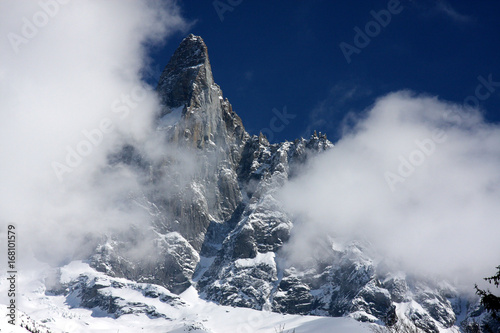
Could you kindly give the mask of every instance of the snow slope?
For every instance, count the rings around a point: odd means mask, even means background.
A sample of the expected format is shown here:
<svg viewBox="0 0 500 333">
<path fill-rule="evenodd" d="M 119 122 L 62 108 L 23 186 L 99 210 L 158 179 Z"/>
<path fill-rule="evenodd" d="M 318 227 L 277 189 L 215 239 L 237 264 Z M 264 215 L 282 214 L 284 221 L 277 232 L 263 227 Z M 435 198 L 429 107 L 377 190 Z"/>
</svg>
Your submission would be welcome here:
<svg viewBox="0 0 500 333">
<path fill-rule="evenodd" d="M 116 332 L 125 333 L 148 332 L 199 332 L 214 333 L 257 332 L 273 332 L 284 325 L 286 331 L 295 329 L 297 333 L 302 332 L 370 332 L 370 326 L 356 321 L 350 318 L 339 318 L 293 315 L 285 315 L 271 312 L 217 305 L 200 299 L 195 288 L 191 287 L 179 296 L 171 294 L 165 288 L 149 284 L 143 284 L 120 278 L 112 278 L 96 271 L 87 264 L 80 261 L 74 261 L 57 271 L 45 266 L 39 266 L 37 270 L 20 272 L 17 288 L 18 319 L 17 326 L 8 325 L 5 318 L 0 323 L 1 332 L 29 332 L 23 327 L 27 324 L 32 329 L 38 329 L 41 333 L 50 332 L 54 333 L 65 332 L 75 333 L 82 332 Z M 83 297 L 76 292 L 78 281 L 90 281 L 101 286 L 98 292 L 109 296 L 119 304 L 121 299 L 126 301 L 121 309 L 111 313 L 99 306 L 92 308 L 83 308 L 82 303 Z M 7 311 L 6 304 L 7 284 L 6 275 L 1 275 L 0 280 L 0 292 L 3 298 L 0 307 L 0 317 L 6 318 Z M 50 290 L 59 284 L 66 290 L 61 295 Z M 172 298 L 167 301 L 162 300 L 163 293 Z M 142 312 L 145 308 L 149 308 L 149 313 Z"/>
</svg>

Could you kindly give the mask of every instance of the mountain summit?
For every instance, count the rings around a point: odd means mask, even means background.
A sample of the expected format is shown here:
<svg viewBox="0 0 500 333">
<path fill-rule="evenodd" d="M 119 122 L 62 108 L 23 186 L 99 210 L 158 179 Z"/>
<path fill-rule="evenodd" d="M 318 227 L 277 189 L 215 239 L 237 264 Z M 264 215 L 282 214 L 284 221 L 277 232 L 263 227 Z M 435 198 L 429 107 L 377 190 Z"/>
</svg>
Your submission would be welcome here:
<svg viewBox="0 0 500 333">
<path fill-rule="evenodd" d="M 164 70 L 159 80 L 157 90 L 161 98 L 163 105 L 175 108 L 184 105 L 190 106 L 194 101 L 191 100 L 201 89 L 209 87 L 214 84 L 207 48 L 201 37 L 191 34 L 183 40 L 171 58 Z M 162 116 L 169 112 L 167 108 L 160 116 Z"/>
<path fill-rule="evenodd" d="M 93 267 L 111 277 L 123 277 L 139 282 L 161 285 L 177 295 L 192 286 L 206 299 L 220 304 L 293 314 L 311 314 L 325 316 L 349 316 L 360 321 L 383 322 L 392 326 L 400 317 L 407 317 L 418 327 L 427 332 L 439 332 L 454 327 L 457 315 L 466 316 L 470 311 L 453 288 L 448 285 L 425 281 L 389 269 L 372 258 L 369 245 L 358 242 L 347 244 L 339 243 L 327 235 L 320 235 L 312 241 L 317 247 L 316 253 L 305 253 L 299 262 L 288 260 L 287 251 L 295 220 L 282 206 L 276 196 L 279 189 L 293 177 L 309 159 L 333 147 L 325 136 L 313 134 L 310 138 L 272 144 L 262 135 L 251 135 L 246 132 L 241 121 L 213 78 L 206 45 L 199 36 L 189 35 L 180 44 L 162 74 L 157 89 L 163 108 L 155 131 L 164 137 L 164 156 L 161 161 L 152 161 L 137 147 L 128 148 L 135 155 L 114 159 L 116 164 L 142 175 L 144 192 L 134 199 L 152 217 L 151 227 L 133 229 L 127 234 L 108 235 L 95 251 L 91 261 Z M 148 256 L 139 257 L 130 254 L 130 247 L 137 244 L 148 249 Z M 99 292 L 81 285 L 82 293 L 95 299 Z M 101 303 L 88 301 L 93 305 Z"/>
<path fill-rule="evenodd" d="M 228 100 L 224 99 L 220 88 L 214 81 L 209 60 L 207 48 L 201 37 L 190 34 L 180 44 L 161 75 L 157 89 L 163 107 L 160 116 L 160 123 L 170 125 L 172 119 L 182 116 L 183 121 L 177 124 L 170 134 L 173 140 L 179 143 L 185 143 L 189 146 L 201 148 L 211 144 L 226 149 L 235 144 L 240 145 L 248 136 L 239 117 L 234 113 Z"/>
</svg>

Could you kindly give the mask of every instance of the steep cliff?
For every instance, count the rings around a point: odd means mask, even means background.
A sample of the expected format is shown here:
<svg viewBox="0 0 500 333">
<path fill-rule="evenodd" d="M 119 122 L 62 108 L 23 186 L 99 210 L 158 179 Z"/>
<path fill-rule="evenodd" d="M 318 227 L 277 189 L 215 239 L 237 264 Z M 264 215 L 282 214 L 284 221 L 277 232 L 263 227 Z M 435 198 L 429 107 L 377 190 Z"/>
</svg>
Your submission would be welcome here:
<svg viewBox="0 0 500 333">
<path fill-rule="evenodd" d="M 324 135 L 314 133 L 309 139 L 270 144 L 263 135 L 251 136 L 245 130 L 241 121 L 213 78 L 206 45 L 200 37 L 190 35 L 184 39 L 161 75 L 157 90 L 162 106 L 157 118 L 156 133 L 160 133 L 165 145 L 165 154 L 159 161 L 150 159 L 140 148 L 129 145 L 110 158 L 110 166 L 124 166 L 143 176 L 143 194 L 132 199 L 151 214 L 152 227 L 145 230 L 134 229 L 124 234 L 106 235 L 92 257 L 92 266 L 113 277 L 125 277 L 138 282 L 159 284 L 177 295 L 193 284 L 204 298 L 221 304 L 295 314 L 311 314 L 327 316 L 350 316 L 360 321 L 381 322 L 392 325 L 401 317 L 407 317 L 418 327 L 427 332 L 437 332 L 457 325 L 456 318 L 470 313 L 455 288 L 440 282 L 418 279 L 400 272 L 393 272 L 372 255 L 369 245 L 358 242 L 341 245 L 326 235 L 317 236 L 317 253 L 305 253 L 300 263 L 289 261 L 283 247 L 289 240 L 296 219 L 284 210 L 276 196 L 277 191 L 294 175 L 307 160 L 334 146 Z M 131 255 L 127 249 L 142 243 L 147 244 L 148 258 Z M 73 287 L 83 289 L 88 283 L 82 280 Z"/>
</svg>

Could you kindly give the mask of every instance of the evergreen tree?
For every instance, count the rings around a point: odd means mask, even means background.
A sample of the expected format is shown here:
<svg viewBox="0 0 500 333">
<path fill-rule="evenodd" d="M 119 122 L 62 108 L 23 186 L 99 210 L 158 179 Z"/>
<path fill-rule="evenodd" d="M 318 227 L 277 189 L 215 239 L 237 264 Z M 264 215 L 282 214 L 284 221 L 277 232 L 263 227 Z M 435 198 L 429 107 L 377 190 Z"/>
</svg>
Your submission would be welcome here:
<svg viewBox="0 0 500 333">
<path fill-rule="evenodd" d="M 479 289 L 477 285 L 475 285 L 476 293 L 478 295 L 481 297 L 481 303 L 487 311 L 491 313 L 492 317 L 497 320 L 500 320 L 499 311 L 500 313 L 500 297 L 493 295 L 489 290 L 485 290 Z M 500 284 L 500 265 L 497 268 L 497 273 L 493 276 L 485 278 L 483 279 L 494 285 L 498 288 Z"/>
</svg>

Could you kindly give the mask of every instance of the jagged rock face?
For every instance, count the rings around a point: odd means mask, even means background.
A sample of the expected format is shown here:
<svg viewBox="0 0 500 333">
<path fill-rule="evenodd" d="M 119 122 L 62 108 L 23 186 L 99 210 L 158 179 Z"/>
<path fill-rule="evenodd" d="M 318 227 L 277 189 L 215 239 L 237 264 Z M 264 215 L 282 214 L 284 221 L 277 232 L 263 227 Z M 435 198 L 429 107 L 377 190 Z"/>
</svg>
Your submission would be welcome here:
<svg viewBox="0 0 500 333">
<path fill-rule="evenodd" d="M 272 144 L 263 136 L 250 136 L 213 78 L 206 46 L 200 37 L 189 35 L 179 46 L 161 76 L 157 89 L 163 108 L 158 117 L 157 131 L 164 136 L 166 154 L 160 161 L 153 161 L 131 144 L 110 158 L 110 165 L 126 166 L 144 175 L 144 193 L 134 198 L 152 217 L 152 228 L 145 231 L 132 230 L 128 235 L 110 235 L 101 243 L 92 259 L 92 266 L 111 276 L 126 277 L 133 280 L 161 285 L 178 294 L 193 284 L 203 297 L 221 304 L 270 310 L 285 313 L 342 316 L 348 315 L 362 321 L 381 321 L 393 326 L 399 316 L 410 318 L 415 325 L 428 333 L 455 326 L 456 314 L 473 311 L 463 307 L 456 292 L 427 281 L 421 283 L 403 274 L 390 273 L 371 258 L 365 246 L 355 243 L 340 248 L 333 239 L 319 237 L 317 242 L 324 244 L 320 257 L 309 256 L 301 263 L 288 262 L 283 247 L 289 240 L 294 223 L 293 218 L 284 210 L 276 196 L 277 191 L 291 178 L 301 170 L 300 166 L 313 156 L 333 147 L 324 135 L 315 134 L 308 139 Z M 98 289 L 81 280 L 73 289 L 85 291 L 81 298 L 91 306 L 117 303 L 113 299 L 103 298 Z M 127 247 L 139 238 L 150 246 L 151 259 L 143 260 L 127 255 Z M 188 175 L 184 170 L 181 156 L 184 152 L 194 158 L 196 166 Z M 177 146 L 179 153 L 167 153 Z"/>
<path fill-rule="evenodd" d="M 178 146 L 191 148 L 190 153 L 196 156 L 198 168 L 189 184 L 180 185 L 168 178 L 172 173 L 172 168 L 162 166 L 163 179 L 156 179 L 156 183 L 167 182 L 181 188 L 168 198 L 158 192 L 150 200 L 162 204 L 158 206 L 164 210 L 163 215 L 168 216 L 170 221 L 178 221 L 177 226 L 170 225 L 168 229 L 177 231 L 190 242 L 193 247 L 200 251 L 209 222 L 213 220 L 220 222 L 229 219 L 242 199 L 236 171 L 241 159 L 241 148 L 249 136 L 246 132 L 239 117 L 234 113 L 228 100 L 223 98 L 221 89 L 214 83 L 206 46 L 200 37 L 189 35 L 180 45 L 162 74 L 157 90 L 164 104 L 164 108 L 159 120 L 160 128 L 169 142 Z M 165 129 L 161 127 L 165 119 L 169 120 L 173 112 L 180 112 L 180 120 Z"/>
<path fill-rule="evenodd" d="M 98 274 L 87 273 L 81 275 L 76 279 L 64 284 L 59 284 L 57 290 L 46 290 L 50 293 L 64 296 L 67 303 L 93 310 L 93 316 L 109 316 L 115 318 L 129 314 L 146 314 L 150 319 L 162 318 L 169 319 L 165 314 L 158 311 L 156 307 L 137 300 L 128 300 L 123 296 L 132 293 L 136 293 L 140 295 L 145 299 L 156 299 L 163 303 L 179 308 L 186 306 L 185 302 L 182 299 L 163 288 L 150 284 L 132 283 Z"/>
<path fill-rule="evenodd" d="M 160 117 L 162 117 L 169 112 L 168 107 L 175 108 L 189 104 L 192 100 L 197 101 L 201 96 L 196 96 L 201 90 L 210 88 L 214 83 L 208 56 L 207 47 L 201 38 L 191 34 L 180 44 L 161 75 L 157 89 L 163 105 L 165 107 Z M 196 104 L 192 106 L 200 106 L 200 104 Z"/>
<path fill-rule="evenodd" d="M 273 309 L 270 301 L 278 283 L 276 255 L 285 242 L 289 239 L 292 226 L 291 220 L 274 196 L 276 191 L 286 182 L 289 176 L 290 165 L 293 165 L 295 159 L 299 160 L 307 153 L 317 153 L 332 146 L 325 137 L 313 137 L 309 140 L 298 140 L 292 143 L 288 142 L 272 145 L 263 137 L 254 136 L 246 142 L 242 155 L 242 162 L 238 171 L 240 182 L 245 190 L 245 207 L 234 220 L 228 222 L 228 227 L 208 236 L 201 255 L 209 257 L 215 255 L 212 266 L 200 277 L 198 288 L 210 299 L 222 304 L 249 307 L 257 309 Z M 318 149 L 308 149 L 314 145 Z M 219 249 L 216 253 L 214 247 Z"/>
<path fill-rule="evenodd" d="M 162 74 L 160 78 L 157 90 L 163 105 L 160 119 L 168 118 L 174 109 L 181 111 L 183 120 L 171 129 L 171 139 L 178 143 L 188 142 L 192 146 L 200 148 L 215 146 L 222 150 L 228 151 L 232 144 L 241 144 L 242 140 L 248 136 L 245 131 L 240 118 L 234 113 L 228 101 L 223 99 L 222 92 L 219 86 L 214 83 L 206 45 L 201 38 L 191 34 L 183 41 L 175 52 Z"/>
<path fill-rule="evenodd" d="M 196 250 L 190 245 L 188 241 L 177 232 L 172 231 L 161 234 L 153 231 L 142 233 L 138 230 L 132 230 L 128 236 L 120 235 L 108 240 L 98 247 L 91 263 L 94 268 L 111 276 L 120 277 L 125 277 L 138 282 L 151 283 L 167 287 L 171 292 L 180 293 L 190 286 L 190 277 L 193 273 L 199 260 L 199 256 Z M 144 243 L 149 242 L 153 244 L 147 246 L 147 258 L 138 258 L 128 252 L 130 248 L 135 248 L 142 246 L 137 241 Z"/>
<path fill-rule="evenodd" d="M 237 173 L 243 148 L 250 136 L 246 133 L 239 117 L 234 113 L 228 100 L 223 98 L 222 91 L 214 82 L 205 44 L 201 38 L 191 35 L 182 42 L 162 74 L 157 90 L 163 105 L 162 111 L 158 118 L 157 132 L 162 133 L 166 142 L 164 159 L 157 161 L 151 161 L 133 146 L 128 146 L 110 158 L 110 164 L 132 167 L 138 172 L 148 174 L 143 197 L 137 198 L 153 217 L 154 232 L 141 237 L 151 239 L 156 245 L 154 249 L 156 260 L 140 263 L 126 255 L 127 239 L 122 236 L 109 240 L 114 246 L 100 246 L 93 260 L 94 267 L 113 275 L 151 283 L 158 283 L 175 292 L 181 292 L 189 286 L 210 223 L 220 224 L 230 219 L 243 200 Z M 195 164 L 194 169 L 187 173 L 184 169 L 187 164 Z M 183 163 L 182 155 L 191 160 Z M 137 235 L 141 233 L 136 230 L 130 232 Z M 179 149 L 172 153 L 172 147 Z"/>
</svg>

